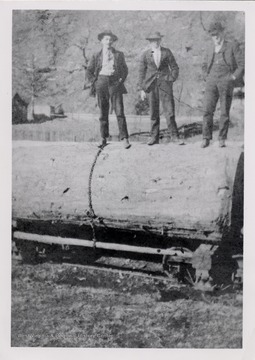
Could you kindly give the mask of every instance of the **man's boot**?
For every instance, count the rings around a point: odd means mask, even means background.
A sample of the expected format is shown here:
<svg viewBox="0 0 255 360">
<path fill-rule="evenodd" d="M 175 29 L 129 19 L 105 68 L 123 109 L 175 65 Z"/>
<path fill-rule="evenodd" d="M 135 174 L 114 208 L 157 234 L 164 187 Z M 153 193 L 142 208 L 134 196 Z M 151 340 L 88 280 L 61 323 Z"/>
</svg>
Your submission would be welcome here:
<svg viewBox="0 0 255 360">
<path fill-rule="evenodd" d="M 123 146 L 125 149 L 129 149 L 131 146 L 131 145 L 128 140 L 129 139 L 125 138 L 123 139 L 122 140 Z"/>
<path fill-rule="evenodd" d="M 225 140 L 224 139 L 220 139 L 219 142 L 219 146 L 220 148 L 225 147 L 226 147 Z"/>
<path fill-rule="evenodd" d="M 210 144 L 210 140 L 208 139 L 203 139 L 203 141 L 201 145 L 201 148 L 205 148 L 209 146 Z"/>
<path fill-rule="evenodd" d="M 147 143 L 147 145 L 151 145 L 150 146 L 155 144 L 159 144 L 159 140 L 154 138 L 150 138 Z"/>
<path fill-rule="evenodd" d="M 106 138 L 102 138 L 100 143 L 98 144 L 98 148 L 102 148 L 106 146 L 107 145 L 107 141 Z"/>
</svg>

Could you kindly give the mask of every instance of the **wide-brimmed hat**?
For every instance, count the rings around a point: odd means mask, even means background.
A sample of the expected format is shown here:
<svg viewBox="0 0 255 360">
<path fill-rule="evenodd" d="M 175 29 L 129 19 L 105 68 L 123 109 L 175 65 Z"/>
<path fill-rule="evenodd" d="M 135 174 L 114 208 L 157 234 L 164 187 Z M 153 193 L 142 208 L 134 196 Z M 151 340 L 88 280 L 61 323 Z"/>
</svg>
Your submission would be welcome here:
<svg viewBox="0 0 255 360">
<path fill-rule="evenodd" d="M 155 31 L 157 32 L 150 33 L 146 38 L 146 40 L 155 40 L 160 39 L 164 36 L 159 33 L 161 32 Z"/>
<path fill-rule="evenodd" d="M 208 33 L 211 35 L 217 35 L 219 33 L 224 31 L 224 28 L 222 24 L 220 23 L 222 22 L 215 21 L 217 22 L 212 22 L 209 26 Z"/>
<path fill-rule="evenodd" d="M 98 40 L 101 41 L 104 36 L 111 36 L 113 40 L 113 41 L 117 41 L 118 39 L 118 37 L 114 34 L 113 34 L 111 30 L 107 30 L 105 31 L 104 31 L 98 34 Z"/>
</svg>

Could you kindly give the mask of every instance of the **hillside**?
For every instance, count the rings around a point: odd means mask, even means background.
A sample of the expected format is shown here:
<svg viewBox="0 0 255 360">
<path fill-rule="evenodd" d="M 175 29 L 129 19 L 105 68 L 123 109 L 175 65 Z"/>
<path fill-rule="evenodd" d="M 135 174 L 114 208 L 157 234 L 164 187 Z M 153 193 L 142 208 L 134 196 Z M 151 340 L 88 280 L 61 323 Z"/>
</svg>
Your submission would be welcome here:
<svg viewBox="0 0 255 360">
<path fill-rule="evenodd" d="M 244 12 L 238 12 L 155 11 L 111 11 L 29 10 L 14 10 L 13 15 L 13 96 L 17 91 L 25 101 L 30 102 L 33 87 L 38 98 L 52 105 L 63 104 L 64 112 L 75 113 L 96 113 L 96 100 L 89 97 L 88 90 L 83 90 L 85 81 L 85 67 L 92 53 L 101 47 L 97 37 L 98 33 L 105 29 L 110 29 L 120 37 L 115 47 L 124 52 L 129 70 L 129 74 L 126 83 L 128 93 L 125 97 L 126 114 L 136 114 L 136 105 L 139 101 L 139 94 L 137 90 L 137 82 L 139 58 L 142 52 L 147 46 L 146 35 L 153 30 L 157 30 L 164 34 L 162 45 L 171 49 L 180 67 L 180 75 L 175 85 L 175 94 L 177 101 L 177 115 L 192 116 L 199 116 L 204 87 L 201 71 L 202 58 L 210 40 L 205 30 L 212 19 L 221 20 L 226 26 L 227 37 L 236 39 L 244 45 Z"/>
</svg>

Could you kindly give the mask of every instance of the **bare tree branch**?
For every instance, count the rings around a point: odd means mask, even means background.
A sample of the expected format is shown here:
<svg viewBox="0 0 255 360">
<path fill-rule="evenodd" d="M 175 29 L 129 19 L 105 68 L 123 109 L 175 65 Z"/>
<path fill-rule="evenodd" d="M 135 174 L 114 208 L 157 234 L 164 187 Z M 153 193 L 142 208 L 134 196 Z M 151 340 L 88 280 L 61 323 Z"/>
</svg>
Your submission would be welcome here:
<svg viewBox="0 0 255 360">
<path fill-rule="evenodd" d="M 207 30 L 204 25 L 203 22 L 202 16 L 202 12 L 200 10 L 200 22 L 202 27 L 205 32 L 207 32 Z"/>
<path fill-rule="evenodd" d="M 71 74 L 77 71 L 81 71 L 84 70 L 80 67 L 81 68 L 77 68 L 70 70 L 65 70 L 70 74 Z"/>
</svg>

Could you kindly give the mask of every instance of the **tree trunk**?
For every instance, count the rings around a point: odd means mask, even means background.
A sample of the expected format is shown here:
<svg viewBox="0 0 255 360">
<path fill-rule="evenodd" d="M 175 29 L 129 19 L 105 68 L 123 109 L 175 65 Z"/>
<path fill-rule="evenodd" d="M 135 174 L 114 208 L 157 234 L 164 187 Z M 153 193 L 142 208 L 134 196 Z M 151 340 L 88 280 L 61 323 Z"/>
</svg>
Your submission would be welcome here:
<svg viewBox="0 0 255 360">
<path fill-rule="evenodd" d="M 134 143 L 127 151 L 118 143 L 110 143 L 99 153 L 92 175 L 91 171 L 92 165 L 99 150 L 94 143 L 46 143 L 19 141 L 13 143 L 13 217 L 17 219 L 48 220 L 89 223 L 92 215 L 95 215 L 94 222 L 100 227 L 103 221 L 104 226 L 131 231 L 149 232 L 169 237 L 193 238 L 214 241 L 220 240 L 230 230 L 232 213 L 232 195 L 235 187 L 241 186 L 235 179 L 238 162 L 242 149 L 240 144 L 228 143 L 228 147 L 223 149 L 213 146 L 201 150 L 198 143 L 182 146 L 174 144 L 148 146 Z M 88 183 L 91 174 L 91 189 Z"/>
</svg>

